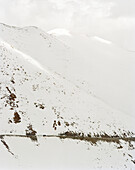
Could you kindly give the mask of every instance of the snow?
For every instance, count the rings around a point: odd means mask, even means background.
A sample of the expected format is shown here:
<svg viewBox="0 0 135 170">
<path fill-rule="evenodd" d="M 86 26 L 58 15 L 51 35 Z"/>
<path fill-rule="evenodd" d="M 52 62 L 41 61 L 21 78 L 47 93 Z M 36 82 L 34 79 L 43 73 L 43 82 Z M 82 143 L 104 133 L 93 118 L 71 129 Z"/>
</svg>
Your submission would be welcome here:
<svg viewBox="0 0 135 170">
<path fill-rule="evenodd" d="M 93 39 L 95 39 L 99 41 L 107 44 L 111 44 L 111 42 L 100 37 L 94 36 Z"/>
<path fill-rule="evenodd" d="M 124 150 L 118 150 L 115 148 L 115 144 L 102 143 L 97 146 L 92 146 L 88 143 L 80 142 L 69 140 L 62 141 L 59 139 L 51 138 L 53 139 L 46 139 L 40 138 L 39 141 L 39 146 L 34 145 L 30 140 L 26 139 L 21 139 L 22 140 L 20 143 L 20 139 L 9 139 L 10 138 L 6 139 L 6 141 L 11 144 L 10 145 L 12 149 L 17 154 L 19 154 L 18 158 L 13 157 L 6 152 L 1 146 L 1 148 L 3 155 L 1 158 L 1 166 L 4 170 L 5 169 L 10 166 L 10 169 L 21 169 L 21 170 L 25 169 L 29 170 L 30 169 L 38 170 L 40 168 L 41 170 L 44 169 L 54 170 L 55 169 L 61 170 L 63 169 L 67 170 L 69 169 L 74 170 L 80 169 L 78 170 L 85 169 L 130 169 L 134 169 L 134 164 L 129 164 L 127 160 L 132 159 L 126 153 L 123 157 Z M 9 165 L 5 165 L 5 160 L 7 160 Z M 25 147 L 24 149 L 23 143 L 25 143 Z M 125 143 L 125 147 L 128 148 L 128 145 L 127 147 Z M 130 154 L 132 154 L 132 151 L 130 151 Z"/>
<path fill-rule="evenodd" d="M 63 35 L 67 36 L 71 36 L 70 32 L 68 30 L 60 28 L 56 28 L 58 29 L 54 29 L 47 32 L 49 34 L 56 36 L 63 36 Z"/>
<path fill-rule="evenodd" d="M 35 60 L 31 57 L 26 54 L 25 54 L 18 50 L 9 45 L 8 43 L 1 40 L 0 44 L 1 42 L 1 46 L 2 45 L 8 49 L 15 52 L 20 55 L 20 53 L 22 57 L 26 59 L 26 60 L 40 69 L 45 70 L 38 61 Z"/>
<path fill-rule="evenodd" d="M 3 40 L 11 45 L 16 49 L 30 56 L 43 66 L 48 68 L 64 77 L 78 86 L 82 89 L 92 94 L 108 104 L 114 108 L 121 111 L 134 116 L 135 104 L 134 106 L 135 94 L 134 92 L 135 82 L 134 74 L 135 70 L 135 60 L 134 53 L 129 52 L 122 48 L 117 46 L 113 43 L 110 44 L 104 43 L 93 37 L 84 35 L 72 34 L 69 36 L 57 36 L 56 38 L 35 27 L 16 28 L 16 29 L 1 25 L 2 28 L 0 32 L 0 36 Z"/>
<path fill-rule="evenodd" d="M 134 77 L 135 69 L 135 60 L 134 53 L 129 52 L 122 48 L 109 41 L 97 36 L 93 36 L 73 34 L 71 37 L 64 37 L 59 36 L 58 38 L 64 42 L 72 48 L 71 56 L 68 72 L 65 72 L 67 77 L 73 81 L 86 91 L 86 90 L 93 94 L 114 108 L 121 111 L 134 116 L 135 112 L 134 113 L 135 107 L 134 103 L 135 97 L 135 75 Z M 81 67 L 81 72 L 80 70 Z"/>
<path fill-rule="evenodd" d="M 0 90 L 0 95 L 1 99 L 0 104 L 0 135 L 26 135 L 26 130 L 30 130 L 29 125 L 37 132 L 37 141 L 31 141 L 31 138 L 26 137 L 8 136 L 4 136 L 0 141 L 4 140 L 9 147 L 10 151 L 1 142 L 0 165 L 3 169 L 44 169 L 45 167 L 48 169 L 92 169 L 96 168 L 109 169 L 111 168 L 116 169 L 134 169 L 133 159 L 134 161 L 134 141 L 128 142 L 122 140 L 117 143 L 113 142 L 98 141 L 94 144 L 90 141 L 69 138 L 63 139 L 59 139 L 59 134 L 66 132 L 82 133 L 87 136 L 90 132 L 93 138 L 97 134 L 101 135 L 105 133 L 109 136 L 113 136 L 116 134 L 121 138 L 125 133 L 127 137 L 133 137 L 135 133 L 134 124 L 135 121 L 133 116 L 129 114 L 126 114 L 111 107 L 101 100 L 89 92 L 90 87 L 81 86 L 75 78 L 86 80 L 90 76 L 85 75 L 88 67 L 87 60 L 83 63 L 80 55 L 76 56 L 77 53 L 57 39 L 35 27 L 20 28 L 8 27 L 4 25 L 1 25 L 0 30 L 0 61 L 0 75 L 1 79 Z M 16 123 L 14 114 L 16 111 L 20 117 L 20 122 Z M 14 94 L 16 98 L 10 98 L 10 94 Z M 53 135 L 53 137 L 43 137 L 43 135 Z M 116 61 L 112 57 L 111 62 Z M 80 69 L 80 64 L 82 64 L 82 69 Z M 75 65 L 75 63 L 77 68 L 73 69 Z M 86 70 L 84 71 L 84 66 L 86 66 Z M 7 160 L 8 164 L 3 161 Z M 107 67 L 109 71 L 110 65 Z M 95 62 L 97 63 L 97 57 Z M 102 62 L 103 57 L 100 61 Z"/>
</svg>

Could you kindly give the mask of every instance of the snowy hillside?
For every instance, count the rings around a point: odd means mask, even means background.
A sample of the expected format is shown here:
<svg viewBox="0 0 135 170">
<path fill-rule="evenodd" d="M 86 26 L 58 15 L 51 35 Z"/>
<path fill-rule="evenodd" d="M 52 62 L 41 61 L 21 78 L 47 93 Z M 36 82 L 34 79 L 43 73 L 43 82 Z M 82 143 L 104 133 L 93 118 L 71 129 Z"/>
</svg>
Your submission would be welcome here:
<svg viewBox="0 0 135 170">
<path fill-rule="evenodd" d="M 20 28 L 12 27 L 1 24 L 0 27 L 0 109 L 0 136 L 1 142 L 0 163 L 1 169 L 44 169 L 45 167 L 48 169 L 89 169 L 97 168 L 110 169 L 110 168 L 117 169 L 134 169 L 135 160 L 134 153 L 134 140 L 135 131 L 134 124 L 135 120 L 132 116 L 113 109 L 109 106 L 89 93 L 89 91 L 84 89 L 73 77 L 77 76 L 75 71 L 70 77 L 72 66 L 72 61 L 75 61 L 71 55 L 73 51 L 61 41 L 35 27 Z M 4 160 L 7 160 L 7 165 Z"/>
<path fill-rule="evenodd" d="M 109 41 L 97 36 L 89 35 L 80 35 L 76 33 L 71 32 L 68 36 L 66 29 L 61 36 L 59 33 L 57 28 L 56 30 L 49 31 L 49 34 L 54 35 L 58 39 L 62 41 L 72 48 L 72 61 L 70 64 L 70 68 L 67 74 L 68 74 L 69 79 L 73 78 L 76 83 L 86 91 L 86 90 L 93 94 L 97 96 L 113 107 L 124 112 L 134 116 L 135 112 L 135 106 L 133 101 L 135 100 L 135 88 L 134 90 L 135 84 L 135 61 L 134 52 L 130 52 L 123 48 Z"/>
<path fill-rule="evenodd" d="M 58 30 L 54 30 L 53 32 L 57 32 L 57 34 L 50 35 L 39 29 L 35 27 L 29 27 L 29 29 L 26 27 L 22 29 L 20 28 L 16 28 L 1 24 L 0 37 L 3 41 L 5 41 L 15 48 L 24 53 L 30 56 L 35 59 L 42 64 L 43 67 L 46 67 L 59 74 L 80 87 L 84 90 L 101 99 L 107 103 L 114 108 L 122 111 L 131 115 L 134 115 L 135 106 L 132 101 L 135 100 L 135 92 L 134 94 L 135 80 L 134 76 L 135 68 L 135 60 L 134 53 L 129 52 L 102 38 L 95 36 L 94 37 L 83 35 L 74 34 L 67 31 Z M 52 34 L 53 31 L 48 32 Z M 62 35 L 60 35 L 60 31 Z"/>
</svg>

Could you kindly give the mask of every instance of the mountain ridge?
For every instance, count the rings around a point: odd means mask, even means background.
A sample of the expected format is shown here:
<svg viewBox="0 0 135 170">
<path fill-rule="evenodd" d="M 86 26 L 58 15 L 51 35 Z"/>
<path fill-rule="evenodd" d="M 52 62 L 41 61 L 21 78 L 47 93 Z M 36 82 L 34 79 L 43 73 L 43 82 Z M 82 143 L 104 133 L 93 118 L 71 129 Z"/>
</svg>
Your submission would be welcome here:
<svg viewBox="0 0 135 170">
<path fill-rule="evenodd" d="M 74 84 L 67 81 L 65 77 L 52 72 L 47 68 L 35 66 L 29 59 L 33 56 L 18 50 L 10 44 L 5 43 L 2 39 L 0 43 L 0 75 L 1 79 L 0 88 L 0 96 L 1 100 L 0 113 L 0 139 L 5 149 L 12 154 L 12 156 L 16 155 L 15 150 L 18 154 L 18 156 L 25 160 L 22 154 L 26 155 L 25 151 L 16 148 L 17 144 L 14 147 L 13 141 L 25 141 L 29 148 L 34 150 L 33 152 L 38 155 L 34 146 L 36 146 L 40 149 L 46 146 L 43 140 L 37 135 L 43 135 L 46 140 L 46 143 L 51 140 L 60 147 L 64 146 L 65 152 L 69 145 L 69 143 L 76 148 L 76 143 L 77 141 L 81 142 L 79 145 L 81 150 L 80 154 L 84 152 L 83 148 L 89 144 L 89 148 L 93 147 L 99 152 L 103 145 L 110 147 L 115 152 L 119 151 L 119 146 L 129 160 L 127 163 L 132 167 L 133 153 L 129 153 L 134 151 L 134 145 L 133 141 L 124 141 L 120 139 L 119 142 L 114 141 L 108 142 L 98 140 L 94 143 L 85 139 L 92 139 L 92 137 L 103 138 L 103 137 L 108 138 L 133 138 L 135 134 L 134 129 L 134 118 L 124 114 L 111 108 L 105 104 L 82 90 Z M 14 135 L 23 135 L 31 139 L 34 143 L 34 145 L 30 144 L 26 139 L 21 138 L 17 139 L 17 136 L 15 138 L 11 139 Z M 49 135 L 53 137 L 57 136 L 61 137 L 59 142 L 58 139 L 46 139 Z M 46 57 L 49 57 L 50 53 L 46 50 Z M 123 161 L 126 157 L 122 157 L 122 166 L 124 167 Z M 112 151 L 106 155 L 113 155 Z M 2 149 L 2 154 L 5 154 L 5 150 Z M 101 160 L 101 165 L 106 166 Z M 130 160 L 128 154 L 132 154 Z M 62 145 L 61 140 L 65 140 Z M 47 144 L 47 148 L 52 145 Z M 6 134 L 10 134 L 10 136 L 6 136 Z M 97 155 L 92 159 L 96 159 Z M 22 145 L 24 143 L 18 142 Z M 23 43 L 27 46 L 26 42 Z M 82 141 L 84 145 L 82 146 Z M 89 152 L 90 157 L 91 152 Z M 103 154 L 107 154 L 103 152 Z"/>
</svg>

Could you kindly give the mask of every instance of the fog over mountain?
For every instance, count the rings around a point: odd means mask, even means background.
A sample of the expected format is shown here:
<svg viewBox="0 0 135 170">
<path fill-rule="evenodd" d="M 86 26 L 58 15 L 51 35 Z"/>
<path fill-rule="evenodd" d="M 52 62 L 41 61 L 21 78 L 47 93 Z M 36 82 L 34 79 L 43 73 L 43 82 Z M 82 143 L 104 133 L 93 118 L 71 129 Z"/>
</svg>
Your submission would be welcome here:
<svg viewBox="0 0 135 170">
<path fill-rule="evenodd" d="M 127 49 L 135 52 L 135 32 L 134 34 L 135 26 L 135 9 L 134 11 L 135 1 L 133 0 L 90 0 L 47 0 L 11 0 L 13 1 L 7 0 L 0 0 L 0 21 L 11 25 L 22 26 L 29 26 L 34 25 L 39 27 L 46 31 L 51 30 L 55 28 L 64 28 L 75 32 L 82 33 L 99 36 L 114 42 Z"/>
</svg>

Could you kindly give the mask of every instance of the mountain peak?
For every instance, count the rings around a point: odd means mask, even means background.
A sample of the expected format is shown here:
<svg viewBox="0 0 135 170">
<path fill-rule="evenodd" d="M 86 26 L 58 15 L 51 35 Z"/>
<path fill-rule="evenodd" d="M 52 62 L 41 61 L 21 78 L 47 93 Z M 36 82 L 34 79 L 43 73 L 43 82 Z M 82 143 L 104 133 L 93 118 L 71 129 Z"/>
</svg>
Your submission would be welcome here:
<svg viewBox="0 0 135 170">
<path fill-rule="evenodd" d="M 69 30 L 62 28 L 58 28 L 51 30 L 46 33 L 48 33 L 52 35 L 59 36 L 71 36 L 71 34 Z"/>
</svg>

